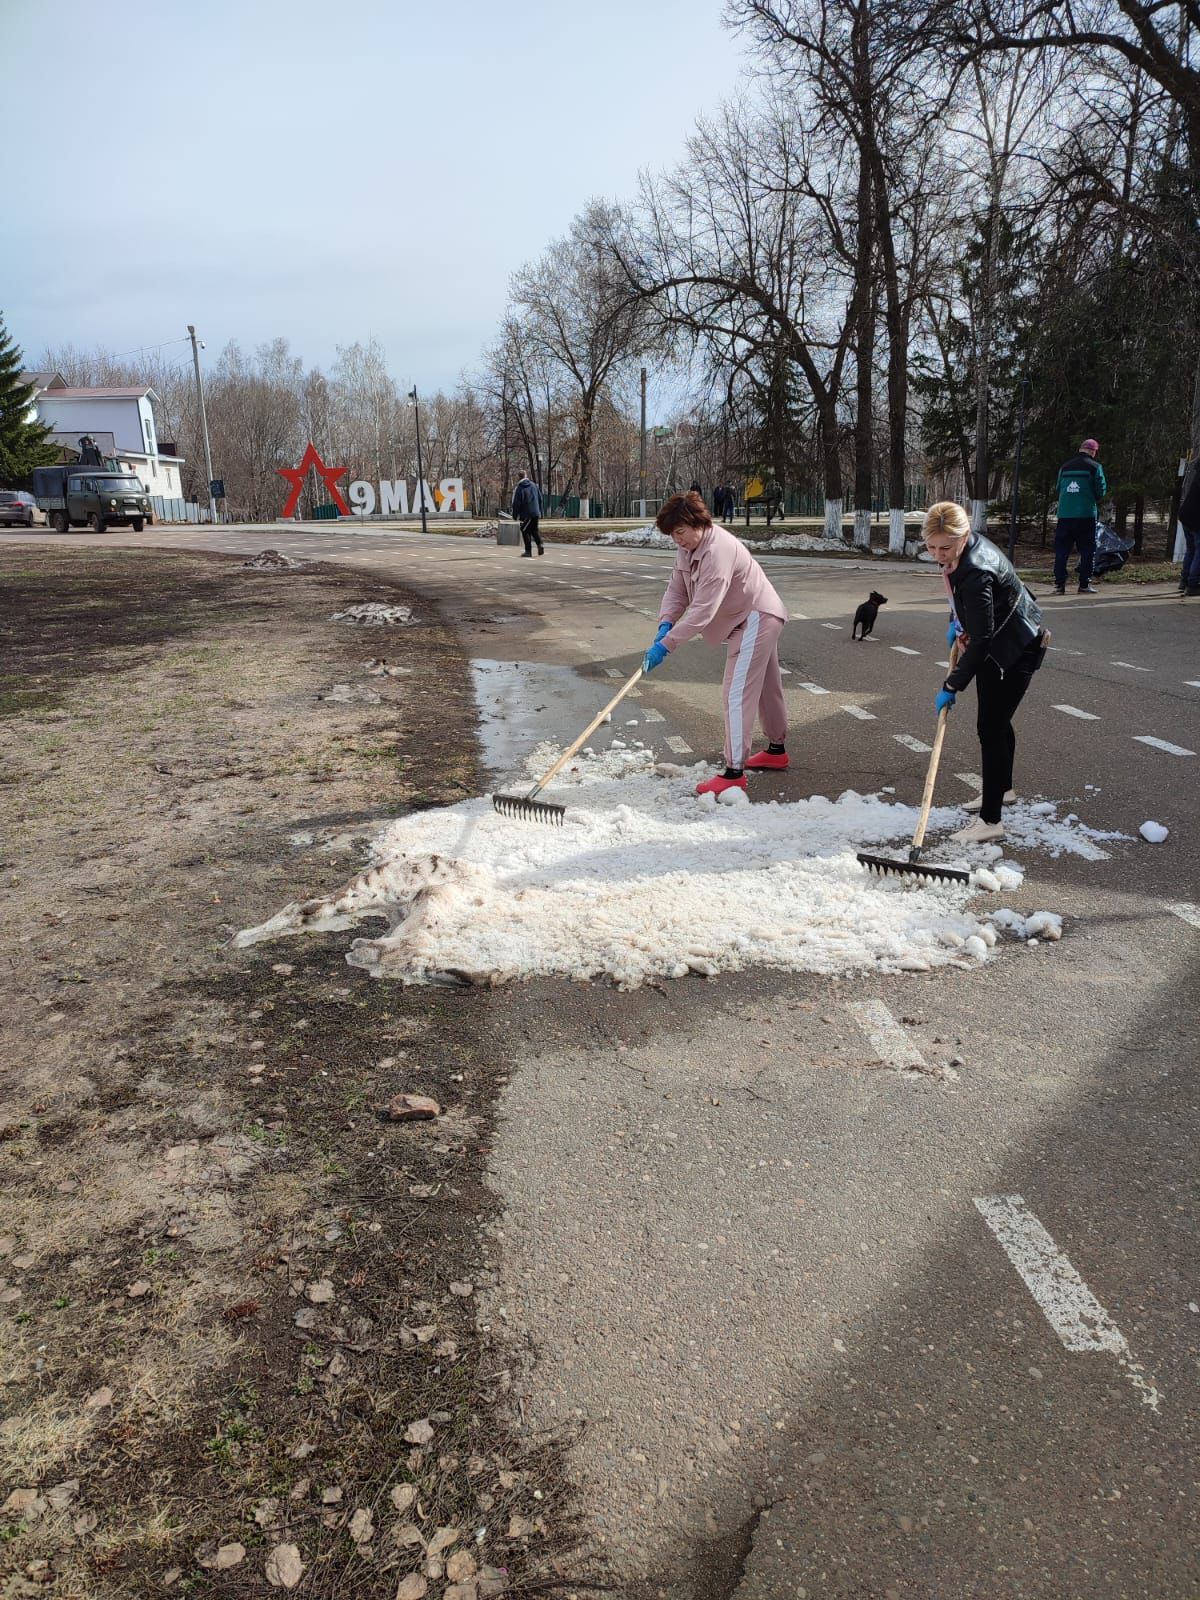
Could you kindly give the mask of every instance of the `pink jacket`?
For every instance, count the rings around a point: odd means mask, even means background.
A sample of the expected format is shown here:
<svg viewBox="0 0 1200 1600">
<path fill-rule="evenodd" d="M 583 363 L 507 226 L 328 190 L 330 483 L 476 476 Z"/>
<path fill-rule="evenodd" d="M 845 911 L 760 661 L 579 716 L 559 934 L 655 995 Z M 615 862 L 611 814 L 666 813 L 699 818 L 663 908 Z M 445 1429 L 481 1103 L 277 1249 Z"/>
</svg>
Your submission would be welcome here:
<svg viewBox="0 0 1200 1600">
<path fill-rule="evenodd" d="M 754 610 L 787 621 L 788 611 L 760 565 L 735 536 L 718 524 L 708 528 L 694 552 L 679 549 L 660 610 L 660 620 L 670 620 L 673 625 L 663 642 L 671 652 L 698 634 L 712 644 L 724 644 Z"/>
</svg>

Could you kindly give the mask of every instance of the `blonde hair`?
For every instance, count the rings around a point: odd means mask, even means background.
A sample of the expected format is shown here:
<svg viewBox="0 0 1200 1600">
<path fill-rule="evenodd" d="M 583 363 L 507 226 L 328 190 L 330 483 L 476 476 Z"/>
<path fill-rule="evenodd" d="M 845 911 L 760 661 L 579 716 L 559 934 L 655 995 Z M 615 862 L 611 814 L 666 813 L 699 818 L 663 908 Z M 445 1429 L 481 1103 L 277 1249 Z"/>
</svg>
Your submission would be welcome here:
<svg viewBox="0 0 1200 1600">
<path fill-rule="evenodd" d="M 934 503 L 925 514 L 922 530 L 922 537 L 926 540 L 930 537 L 939 535 L 952 538 L 967 538 L 971 531 L 968 516 L 958 503 L 950 501 Z"/>
</svg>

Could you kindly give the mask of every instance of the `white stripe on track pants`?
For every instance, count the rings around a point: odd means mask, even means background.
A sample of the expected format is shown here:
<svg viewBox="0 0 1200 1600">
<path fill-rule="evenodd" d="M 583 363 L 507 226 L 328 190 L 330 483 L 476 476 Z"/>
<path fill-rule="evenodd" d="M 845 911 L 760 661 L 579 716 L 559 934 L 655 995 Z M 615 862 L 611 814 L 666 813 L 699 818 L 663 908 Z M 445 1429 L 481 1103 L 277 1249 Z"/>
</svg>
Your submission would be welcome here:
<svg viewBox="0 0 1200 1600">
<path fill-rule="evenodd" d="M 727 641 L 727 658 L 723 682 L 726 736 L 725 759 L 730 768 L 744 768 L 750 750 L 757 715 L 769 742 L 785 743 L 788 724 L 778 653 L 778 640 L 784 626 L 782 619 L 753 610 Z"/>
</svg>

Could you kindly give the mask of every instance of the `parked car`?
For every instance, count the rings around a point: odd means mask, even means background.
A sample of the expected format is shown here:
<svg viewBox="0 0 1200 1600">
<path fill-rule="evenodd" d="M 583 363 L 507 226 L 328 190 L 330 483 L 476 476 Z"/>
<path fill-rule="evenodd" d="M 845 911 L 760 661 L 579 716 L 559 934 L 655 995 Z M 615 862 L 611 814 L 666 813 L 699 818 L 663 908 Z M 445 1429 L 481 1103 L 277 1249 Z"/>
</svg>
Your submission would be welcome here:
<svg viewBox="0 0 1200 1600">
<path fill-rule="evenodd" d="M 140 479 L 124 472 L 101 471 L 93 466 L 75 465 L 34 469 L 34 487 L 38 505 L 49 515 L 51 525 L 59 532 L 86 525 L 99 534 L 114 526 L 132 526 L 135 532 L 141 532 L 145 522 L 152 520 L 151 502 Z"/>
<path fill-rule="evenodd" d="M 36 524 L 45 525 L 47 519 L 45 513 L 37 504 L 32 494 L 22 491 L 8 491 L 0 490 L 0 525 L 22 525 L 28 528 Z"/>
</svg>

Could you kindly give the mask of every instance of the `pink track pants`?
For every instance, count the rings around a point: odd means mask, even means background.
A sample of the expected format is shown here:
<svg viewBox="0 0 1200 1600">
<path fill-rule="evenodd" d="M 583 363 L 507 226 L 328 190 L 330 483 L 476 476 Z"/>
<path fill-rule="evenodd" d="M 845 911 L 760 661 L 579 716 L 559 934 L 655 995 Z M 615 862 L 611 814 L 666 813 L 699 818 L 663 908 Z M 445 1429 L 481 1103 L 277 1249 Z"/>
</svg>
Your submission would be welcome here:
<svg viewBox="0 0 1200 1600">
<path fill-rule="evenodd" d="M 782 619 L 753 610 L 727 642 L 727 658 L 723 682 L 726 736 L 725 759 L 730 768 L 743 768 L 750 750 L 757 715 L 769 742 L 785 743 L 788 724 L 778 653 L 778 640 L 784 626 Z"/>
</svg>

